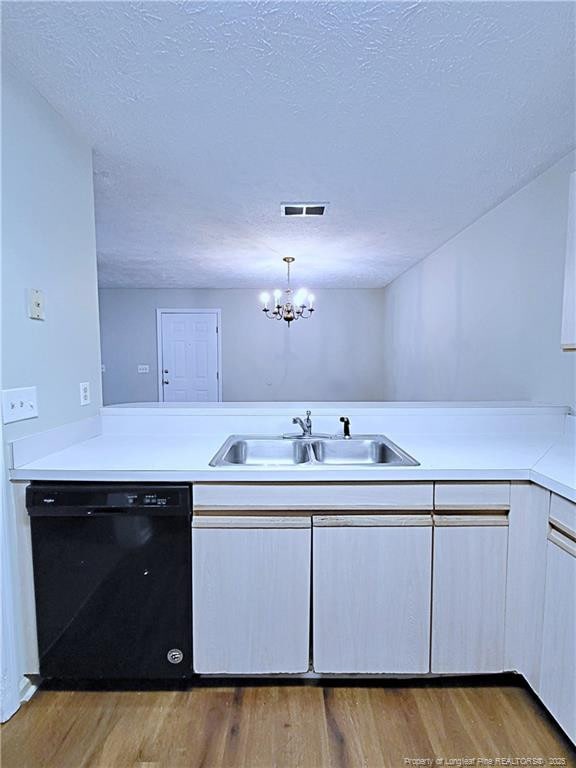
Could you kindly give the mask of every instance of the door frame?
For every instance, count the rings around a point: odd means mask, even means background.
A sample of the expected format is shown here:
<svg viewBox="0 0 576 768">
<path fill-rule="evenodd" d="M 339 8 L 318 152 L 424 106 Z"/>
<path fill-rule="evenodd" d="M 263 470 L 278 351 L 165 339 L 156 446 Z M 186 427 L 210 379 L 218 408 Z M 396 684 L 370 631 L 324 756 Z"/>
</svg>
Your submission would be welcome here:
<svg viewBox="0 0 576 768">
<path fill-rule="evenodd" d="M 163 387 L 162 383 L 163 373 L 163 353 L 162 330 L 162 316 L 165 314 L 215 314 L 217 325 L 217 364 L 218 386 L 218 398 L 217 402 L 222 402 L 222 351 L 221 337 L 222 333 L 221 316 L 221 309 L 217 308 L 156 308 L 156 315 L 157 345 L 157 373 L 158 395 L 158 402 L 165 402 L 163 399 Z"/>
</svg>

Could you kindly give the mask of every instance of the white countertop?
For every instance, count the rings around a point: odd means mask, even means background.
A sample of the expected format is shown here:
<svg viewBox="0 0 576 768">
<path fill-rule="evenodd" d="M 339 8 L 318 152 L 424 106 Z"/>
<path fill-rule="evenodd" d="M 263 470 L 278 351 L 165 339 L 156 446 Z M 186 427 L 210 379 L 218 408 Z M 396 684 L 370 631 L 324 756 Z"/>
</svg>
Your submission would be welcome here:
<svg viewBox="0 0 576 768">
<path fill-rule="evenodd" d="M 18 480 L 132 481 L 192 482 L 205 481 L 271 482 L 425 480 L 531 480 L 576 502 L 576 474 L 574 417 L 566 417 L 568 424 L 563 430 L 539 432 L 532 427 L 508 433 L 491 429 L 488 434 L 467 434 L 463 427 L 441 434 L 416 434 L 413 422 L 404 426 L 398 418 L 393 424 L 387 414 L 390 429 L 385 434 L 421 463 L 418 467 L 330 466 L 209 467 L 209 462 L 227 437 L 236 431 L 232 422 L 228 428 L 217 419 L 217 431 L 201 433 L 159 433 L 156 423 L 154 434 L 146 434 L 146 415 L 132 423 L 138 434 L 125 434 L 130 425 L 118 430 L 114 422 L 112 430 L 73 445 L 11 470 L 11 479 Z M 261 429 L 253 433 L 275 434 Z M 175 410 L 163 409 L 174 417 Z M 118 421 L 115 411 L 113 422 Z"/>
<path fill-rule="evenodd" d="M 531 480 L 571 500 L 576 502 L 576 431 L 574 427 L 574 417 L 572 417 L 570 426 L 563 438 L 554 444 L 538 462 L 532 467 L 530 475 Z"/>
</svg>

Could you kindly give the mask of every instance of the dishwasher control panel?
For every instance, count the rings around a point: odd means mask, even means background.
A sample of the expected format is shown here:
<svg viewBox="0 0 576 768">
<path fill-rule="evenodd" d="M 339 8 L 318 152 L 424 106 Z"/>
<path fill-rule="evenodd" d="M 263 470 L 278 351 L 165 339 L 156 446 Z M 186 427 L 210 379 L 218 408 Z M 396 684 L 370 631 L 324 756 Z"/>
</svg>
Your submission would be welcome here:
<svg viewBox="0 0 576 768">
<path fill-rule="evenodd" d="M 32 483 L 27 489 L 26 503 L 30 514 L 49 514 L 52 509 L 55 514 L 69 514 L 73 509 L 80 513 L 84 510 L 114 511 L 147 510 L 150 515 L 154 510 L 179 513 L 189 513 L 191 508 L 191 490 L 189 486 L 183 485 L 150 487 L 107 484 L 37 484 Z"/>
</svg>

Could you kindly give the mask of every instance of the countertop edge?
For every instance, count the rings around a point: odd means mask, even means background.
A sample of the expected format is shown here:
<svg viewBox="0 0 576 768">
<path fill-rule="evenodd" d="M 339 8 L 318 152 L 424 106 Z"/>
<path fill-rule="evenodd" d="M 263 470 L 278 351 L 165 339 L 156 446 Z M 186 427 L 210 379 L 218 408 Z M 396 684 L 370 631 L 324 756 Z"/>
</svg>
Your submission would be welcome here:
<svg viewBox="0 0 576 768">
<path fill-rule="evenodd" d="M 530 481 L 531 469 L 500 470 L 434 469 L 424 469 L 416 467 L 408 467 L 389 470 L 331 470 L 313 469 L 303 470 L 291 469 L 282 471 L 274 470 L 219 469 L 205 470 L 89 470 L 81 469 L 59 470 L 42 470 L 16 469 L 10 470 L 10 479 L 17 481 L 31 481 L 35 480 L 54 481 L 89 481 L 128 482 L 132 481 L 149 482 L 211 482 L 215 483 L 230 482 L 248 483 L 263 482 L 283 483 L 350 482 L 375 482 L 379 483 L 405 481 Z"/>
</svg>

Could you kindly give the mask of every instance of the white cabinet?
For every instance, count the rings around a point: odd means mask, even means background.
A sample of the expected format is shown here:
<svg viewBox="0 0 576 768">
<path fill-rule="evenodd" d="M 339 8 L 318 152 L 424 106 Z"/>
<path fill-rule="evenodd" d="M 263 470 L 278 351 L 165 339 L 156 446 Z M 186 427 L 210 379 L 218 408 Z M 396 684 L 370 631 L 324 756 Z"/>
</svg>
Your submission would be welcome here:
<svg viewBox="0 0 576 768">
<path fill-rule="evenodd" d="M 305 513 L 326 511 L 326 515 L 335 510 L 344 512 L 352 509 L 356 511 L 409 510 L 427 510 L 433 507 L 433 484 L 429 482 L 344 483 L 336 481 L 327 483 L 309 482 L 279 483 L 232 483 L 199 483 L 194 485 L 194 509 L 200 513 L 208 513 L 247 510 L 270 512 L 301 511 Z"/>
<path fill-rule="evenodd" d="M 522 673 L 536 693 L 539 687 L 546 566 L 546 558 L 550 492 L 538 486 L 527 483 L 513 483 L 511 490 L 511 502 L 509 518 L 508 563 L 507 571 L 505 669 Z"/>
<path fill-rule="evenodd" d="M 196 672 L 211 674 L 249 674 L 304 673 L 309 667 L 311 552 L 311 522 L 309 516 L 240 516 L 195 516 L 193 520 L 193 664 Z"/>
<path fill-rule="evenodd" d="M 530 483 L 489 482 L 479 483 L 438 482 L 434 485 L 423 483 L 365 484 L 355 493 L 354 484 L 274 485 L 207 485 L 196 490 L 193 529 L 193 641 L 195 672 L 218 675 L 301 674 L 309 671 L 311 650 L 314 671 L 321 674 L 465 674 L 519 671 L 572 739 L 576 739 L 576 505 Z"/>
<path fill-rule="evenodd" d="M 431 671 L 438 673 L 468 673 L 501 672 L 504 668 L 504 646 L 509 493 L 509 484 L 475 485 L 450 484 L 445 486 L 437 485 L 435 512 L 432 608 L 432 638 Z"/>
<path fill-rule="evenodd" d="M 576 742 L 576 533 L 551 517 L 547 555 L 545 602 L 539 694 L 543 702 L 572 740 Z"/>
<path fill-rule="evenodd" d="M 375 515 L 339 515 L 314 517 L 313 538 L 313 654 L 315 671 L 327 673 L 424 673 L 429 671 L 431 567 L 432 557 L 432 520 L 429 512 L 419 514 Z"/>
<path fill-rule="evenodd" d="M 501 672 L 504 668 L 504 637 L 507 531 L 507 527 L 479 526 L 457 526 L 435 528 L 434 551 L 432 644 L 431 671 L 438 673 L 464 673 Z"/>
</svg>

